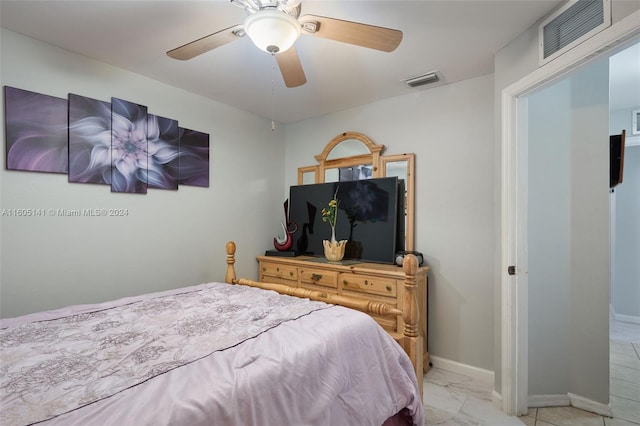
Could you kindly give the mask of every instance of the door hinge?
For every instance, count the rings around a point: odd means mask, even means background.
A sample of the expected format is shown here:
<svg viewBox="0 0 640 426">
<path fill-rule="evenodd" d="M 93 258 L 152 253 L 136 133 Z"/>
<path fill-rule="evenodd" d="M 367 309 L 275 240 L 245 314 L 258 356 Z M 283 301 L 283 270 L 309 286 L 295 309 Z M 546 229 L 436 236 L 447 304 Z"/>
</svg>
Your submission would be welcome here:
<svg viewBox="0 0 640 426">
<path fill-rule="evenodd" d="M 516 273 L 516 267 L 514 266 L 509 266 L 508 269 L 508 274 L 511 275 L 515 275 Z"/>
</svg>

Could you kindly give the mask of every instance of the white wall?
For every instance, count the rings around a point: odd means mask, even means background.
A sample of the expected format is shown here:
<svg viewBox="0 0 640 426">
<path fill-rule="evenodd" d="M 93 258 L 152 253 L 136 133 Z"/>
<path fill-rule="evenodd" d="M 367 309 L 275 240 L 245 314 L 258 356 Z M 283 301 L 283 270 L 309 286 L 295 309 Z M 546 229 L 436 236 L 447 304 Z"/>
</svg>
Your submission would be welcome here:
<svg viewBox="0 0 640 426">
<path fill-rule="evenodd" d="M 610 110 L 609 130 L 610 134 L 620 134 L 624 128 L 626 131 L 627 145 L 629 140 L 640 139 L 640 135 L 634 135 L 632 132 L 632 111 L 640 109 L 640 104 L 633 107 Z M 638 96 L 640 99 L 640 87 Z M 633 88 L 629 89 L 633 91 Z"/>
<path fill-rule="evenodd" d="M 224 248 L 226 241 L 233 239 L 238 243 L 238 272 L 240 276 L 257 277 L 255 256 L 270 247 L 281 217 L 282 205 L 273 201 L 283 198 L 283 180 L 284 135 L 278 130 L 272 133 L 269 121 L 201 97 L 2 29 L 0 84 L 64 98 L 71 93 L 108 101 L 113 96 L 146 105 L 150 113 L 177 119 L 182 126 L 210 134 L 210 188 L 182 187 L 177 191 L 150 190 L 147 195 L 111 193 L 107 186 L 68 183 L 65 175 L 4 170 L 4 152 L 2 157 L 0 209 L 39 208 L 127 208 L 128 217 L 1 217 L 1 271 L 0 280 L 1 316 L 6 317 L 72 304 L 101 301 L 123 296 L 223 279 L 226 266 Z"/>
<path fill-rule="evenodd" d="M 617 317 L 623 319 L 640 321 L 640 261 L 640 215 L 640 145 L 626 147 L 625 151 L 623 183 L 615 187 L 616 212 L 615 261 L 613 266 L 615 270 L 615 281 L 612 286 L 611 302 Z"/>
<path fill-rule="evenodd" d="M 493 250 L 494 238 L 493 171 L 495 167 L 493 147 L 493 79 L 491 75 L 462 82 L 425 90 L 293 124 L 286 126 L 286 188 L 296 183 L 297 167 L 317 164 L 314 158 L 334 136 L 346 131 L 359 131 L 371 137 L 375 142 L 386 146 L 385 154 L 416 153 L 416 250 L 425 253 L 427 263 L 432 269 L 429 275 L 429 308 L 428 348 L 432 355 L 489 370 L 493 370 L 494 308 L 494 289 L 493 266 L 496 261 Z"/>
<path fill-rule="evenodd" d="M 640 263 L 636 261 L 640 256 L 640 196 L 640 135 L 634 135 L 632 129 L 632 111 L 640 109 L 640 102 L 632 107 L 610 110 L 609 134 L 619 134 L 622 129 L 626 130 L 627 147 L 625 151 L 623 184 L 618 185 L 612 195 L 615 205 L 615 216 L 612 220 L 615 233 L 612 237 L 613 251 L 613 269 L 610 301 L 617 319 L 640 322 Z M 640 99 L 640 90 L 635 94 Z"/>
</svg>

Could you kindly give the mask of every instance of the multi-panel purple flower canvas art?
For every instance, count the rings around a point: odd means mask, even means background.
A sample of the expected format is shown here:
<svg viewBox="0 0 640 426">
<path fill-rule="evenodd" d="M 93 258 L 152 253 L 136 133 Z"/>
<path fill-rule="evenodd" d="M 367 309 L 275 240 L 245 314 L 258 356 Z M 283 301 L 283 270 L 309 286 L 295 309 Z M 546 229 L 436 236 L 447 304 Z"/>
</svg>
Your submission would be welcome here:
<svg viewBox="0 0 640 426">
<path fill-rule="evenodd" d="M 5 86 L 5 109 L 7 169 L 62 173 L 68 173 L 69 182 L 82 183 L 109 184 L 113 192 L 146 193 L 148 188 L 177 190 L 179 185 L 209 187 L 209 134 L 181 128 L 176 120 L 149 114 L 146 106 L 113 97 L 111 103 L 72 94 L 65 100 Z"/>
<path fill-rule="evenodd" d="M 147 135 L 147 107 L 116 98 L 112 98 L 111 107 L 111 117 L 112 135 L 111 140 L 112 160 L 111 175 L 112 179 L 111 188 L 113 192 L 147 193 L 148 148 Z"/>
<path fill-rule="evenodd" d="M 107 102 L 97 100 L 69 93 L 69 182 L 111 184 L 111 105 Z"/>
<path fill-rule="evenodd" d="M 209 135 L 204 133 L 188 129 L 180 128 L 180 143 L 181 153 L 179 163 L 179 178 L 180 184 L 195 186 L 209 187 L 209 182 L 208 166 L 209 164 Z"/>
<path fill-rule="evenodd" d="M 147 175 L 148 185 L 150 188 L 178 190 L 179 160 L 181 155 L 180 144 L 180 130 L 178 126 L 178 121 L 150 114 L 149 113 L 147 122 L 148 142 L 148 166 Z M 208 160 L 206 174 L 208 181 Z"/>
<path fill-rule="evenodd" d="M 68 173 L 67 112 L 67 100 L 59 98 L 5 86 L 4 90 L 5 102 L 6 160 L 6 169 L 15 170 L 58 173 Z"/>
</svg>

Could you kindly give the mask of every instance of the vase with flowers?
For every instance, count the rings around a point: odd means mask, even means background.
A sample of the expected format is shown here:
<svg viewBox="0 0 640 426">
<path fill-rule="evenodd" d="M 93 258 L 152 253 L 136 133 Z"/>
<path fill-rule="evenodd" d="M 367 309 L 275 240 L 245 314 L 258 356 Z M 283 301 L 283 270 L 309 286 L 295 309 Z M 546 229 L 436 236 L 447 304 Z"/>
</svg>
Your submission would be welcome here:
<svg viewBox="0 0 640 426">
<path fill-rule="evenodd" d="M 335 233 L 335 227 L 336 225 L 339 201 L 337 198 L 338 189 L 336 189 L 332 199 L 328 202 L 328 207 L 322 209 L 322 221 L 328 222 L 331 227 L 331 240 L 323 240 L 324 254 L 328 261 L 339 261 L 343 259 L 347 240 L 336 240 Z"/>
</svg>

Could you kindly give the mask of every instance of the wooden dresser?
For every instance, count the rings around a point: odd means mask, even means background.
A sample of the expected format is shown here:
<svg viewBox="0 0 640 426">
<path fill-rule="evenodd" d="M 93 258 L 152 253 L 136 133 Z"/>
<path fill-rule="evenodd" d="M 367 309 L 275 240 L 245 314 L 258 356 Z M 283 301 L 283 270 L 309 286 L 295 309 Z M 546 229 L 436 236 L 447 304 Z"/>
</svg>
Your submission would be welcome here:
<svg viewBox="0 0 640 426">
<path fill-rule="evenodd" d="M 329 262 L 323 257 L 300 256 L 296 257 L 258 256 L 259 268 L 259 281 L 277 283 L 314 290 L 326 291 L 333 294 L 348 295 L 376 301 L 382 301 L 401 309 L 404 302 L 404 273 L 402 268 L 395 265 L 351 261 L 347 260 L 337 263 Z M 416 276 L 418 290 L 418 303 L 420 318 L 420 332 L 424 342 L 424 372 L 429 370 L 429 355 L 427 351 L 427 275 L 429 267 L 419 267 Z M 389 333 L 395 336 L 403 330 L 404 322 L 400 315 L 395 321 L 373 315 L 374 319 Z"/>
</svg>

